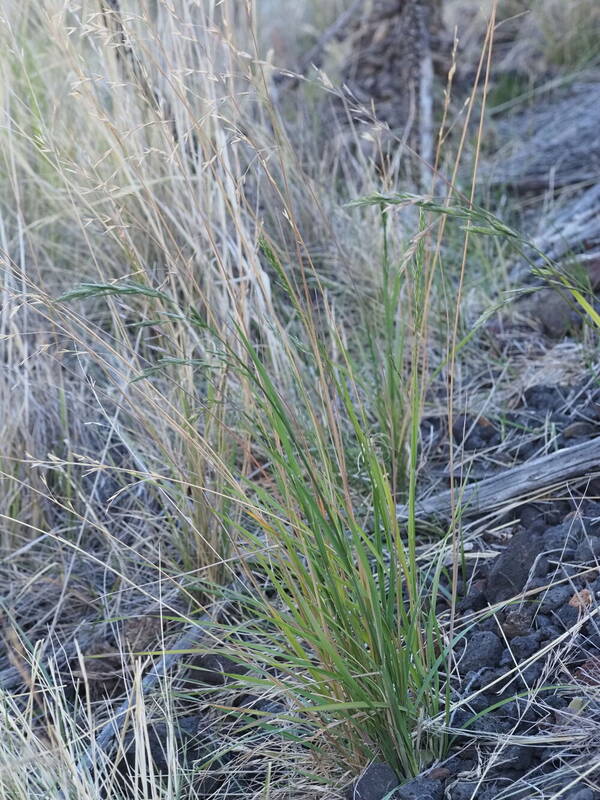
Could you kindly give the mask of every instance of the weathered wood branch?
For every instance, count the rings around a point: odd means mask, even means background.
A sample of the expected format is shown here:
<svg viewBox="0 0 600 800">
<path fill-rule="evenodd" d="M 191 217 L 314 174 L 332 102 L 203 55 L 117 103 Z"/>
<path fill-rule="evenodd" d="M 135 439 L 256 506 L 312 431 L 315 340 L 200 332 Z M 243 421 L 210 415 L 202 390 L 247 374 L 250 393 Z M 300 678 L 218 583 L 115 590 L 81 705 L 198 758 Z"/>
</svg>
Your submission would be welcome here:
<svg viewBox="0 0 600 800">
<path fill-rule="evenodd" d="M 597 264 L 600 257 L 600 182 L 585 191 L 573 197 L 540 222 L 540 231 L 533 243 L 549 258 L 558 261 L 571 254 L 577 254 L 577 260 L 594 268 L 594 273 L 590 275 L 593 287 L 598 286 L 598 269 Z"/>
<path fill-rule="evenodd" d="M 527 110 L 517 115 L 511 116 L 498 124 L 499 153 L 487 177 L 492 183 L 512 186 L 523 191 L 544 191 L 581 183 L 588 185 L 597 183 L 600 179 L 600 82 L 590 81 L 565 87 L 550 99 L 544 97 Z M 507 153 L 509 146 L 513 151 Z"/>
<path fill-rule="evenodd" d="M 417 504 L 417 516 L 420 518 L 437 515 L 448 516 L 454 508 L 460 507 L 463 516 L 473 515 L 492 510 L 516 498 L 563 483 L 568 480 L 594 473 L 600 473 L 600 437 L 589 441 L 545 455 L 491 477 L 470 484 L 457 486 L 454 491 L 448 490 L 433 496 Z M 398 506 L 397 513 L 400 520 L 407 518 L 407 506 Z"/>
</svg>

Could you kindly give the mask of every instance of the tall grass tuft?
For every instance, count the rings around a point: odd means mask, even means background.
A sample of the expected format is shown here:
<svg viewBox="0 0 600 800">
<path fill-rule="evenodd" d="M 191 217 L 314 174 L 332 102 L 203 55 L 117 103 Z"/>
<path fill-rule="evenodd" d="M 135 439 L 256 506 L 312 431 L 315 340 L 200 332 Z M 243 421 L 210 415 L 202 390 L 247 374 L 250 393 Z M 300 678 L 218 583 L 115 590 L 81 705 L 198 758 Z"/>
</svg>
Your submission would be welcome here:
<svg viewBox="0 0 600 800">
<path fill-rule="evenodd" d="M 402 474 L 411 514 L 406 530 L 397 521 L 398 462 L 388 459 L 390 448 L 381 444 L 352 356 L 353 342 L 342 338 L 335 319 L 335 309 L 324 293 L 317 311 L 296 288 L 271 244 L 263 240 L 261 248 L 289 302 L 288 336 L 280 322 L 278 332 L 284 354 L 287 378 L 281 385 L 264 355 L 240 326 L 236 327 L 237 344 L 208 326 L 199 314 L 170 306 L 215 341 L 232 374 L 251 389 L 253 407 L 243 409 L 236 426 L 242 439 L 248 441 L 260 470 L 252 480 L 236 478 L 225 491 L 240 513 L 232 518 L 224 508 L 219 516 L 225 529 L 236 531 L 235 546 L 250 591 L 235 598 L 245 608 L 243 641 L 237 643 L 250 662 L 259 666 L 264 683 L 273 669 L 296 698 L 297 711 L 316 723 L 317 735 L 340 750 L 346 760 L 359 764 L 382 755 L 405 776 L 415 775 L 444 752 L 447 739 L 421 724 L 444 709 L 448 691 L 448 644 L 437 617 L 442 548 L 430 563 L 422 563 L 415 521 L 420 411 L 422 398 L 421 351 L 425 345 L 423 323 L 425 252 L 423 236 L 419 234 L 409 262 L 403 265 L 402 281 L 414 315 L 393 319 L 386 301 L 383 310 L 386 370 L 384 390 L 390 416 L 399 415 L 403 439 L 396 431 L 393 443 L 406 457 Z M 113 294 L 149 293 L 141 287 L 87 285 L 64 299 Z M 399 325 L 403 326 L 397 340 L 411 342 L 408 357 L 394 342 Z M 138 377 L 150 382 L 160 365 Z M 219 591 L 217 586 L 204 584 L 206 593 Z M 201 359 L 185 363 L 203 368 Z"/>
</svg>

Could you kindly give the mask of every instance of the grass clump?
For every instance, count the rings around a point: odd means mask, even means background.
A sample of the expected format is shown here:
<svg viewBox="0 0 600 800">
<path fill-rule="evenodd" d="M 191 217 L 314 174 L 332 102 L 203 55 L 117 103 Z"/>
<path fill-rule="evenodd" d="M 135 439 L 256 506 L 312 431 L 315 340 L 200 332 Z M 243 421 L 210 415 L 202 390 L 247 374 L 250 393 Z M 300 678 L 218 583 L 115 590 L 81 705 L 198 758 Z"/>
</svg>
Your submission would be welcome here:
<svg viewBox="0 0 600 800">
<path fill-rule="evenodd" d="M 251 591 L 236 598 L 247 609 L 244 630 L 257 645 L 239 645 L 262 671 L 275 669 L 290 682 L 298 710 L 317 725 L 317 736 L 340 750 L 346 760 L 360 765 L 381 754 L 405 776 L 415 775 L 445 751 L 446 735 L 431 734 L 421 723 L 439 714 L 448 696 L 446 639 L 436 615 L 441 559 L 426 566 L 421 563 L 414 514 L 418 460 L 422 377 L 424 248 L 422 236 L 403 275 L 395 278 L 394 294 L 384 302 L 383 398 L 390 421 L 397 415 L 402 437 L 392 424 L 382 447 L 372 415 L 377 413 L 367 405 L 351 353 L 352 341 L 342 342 L 332 306 L 324 299 L 317 316 L 297 291 L 270 244 L 262 242 L 262 250 L 289 299 L 293 338 L 279 331 L 285 350 L 285 392 L 258 346 L 237 326 L 238 345 L 208 327 L 198 314 L 188 313 L 189 322 L 211 336 L 227 361 L 229 372 L 250 388 L 253 402 L 236 425 L 239 437 L 249 442 L 260 467 L 260 480 L 227 482 L 226 493 L 241 513 L 233 518 L 224 507 L 218 515 L 225 529 L 236 529 L 237 551 Z M 69 300 L 93 296 L 149 294 L 147 288 L 115 285 L 85 286 L 66 295 Z M 408 339 L 408 318 L 395 318 L 400 290 L 409 294 L 414 313 L 410 359 L 397 344 Z M 398 499 L 407 499 L 412 512 L 407 530 L 400 527 L 396 510 Z M 386 290 L 393 270 L 385 246 L 383 267 Z M 164 362 L 135 379 L 150 380 Z M 206 595 L 220 591 L 203 578 Z M 275 595 L 274 599 L 260 587 L 263 580 Z M 403 454 L 402 473 L 393 456 Z M 151 292 L 162 303 L 168 298 Z"/>
</svg>

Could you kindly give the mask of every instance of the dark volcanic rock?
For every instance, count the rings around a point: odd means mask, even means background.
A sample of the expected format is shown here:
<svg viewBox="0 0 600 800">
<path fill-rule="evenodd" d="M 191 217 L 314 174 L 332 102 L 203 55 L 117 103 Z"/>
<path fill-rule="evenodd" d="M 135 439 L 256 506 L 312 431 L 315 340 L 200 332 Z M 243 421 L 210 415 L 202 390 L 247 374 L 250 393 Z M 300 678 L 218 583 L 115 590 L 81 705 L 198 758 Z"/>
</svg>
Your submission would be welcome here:
<svg viewBox="0 0 600 800">
<path fill-rule="evenodd" d="M 474 450 L 483 448 L 490 445 L 499 443 L 500 437 L 494 425 L 486 417 L 473 418 L 466 415 L 460 415 L 455 420 L 452 427 L 453 436 L 456 442 L 463 445 L 466 450 Z"/>
<path fill-rule="evenodd" d="M 512 726 L 508 721 L 492 713 L 486 713 L 473 724 L 472 729 L 481 733 L 496 734 L 506 733 Z"/>
<path fill-rule="evenodd" d="M 563 631 L 546 616 L 540 614 L 537 618 L 538 629 L 541 631 L 543 641 L 547 641 L 555 639 L 560 636 Z"/>
<path fill-rule="evenodd" d="M 419 778 L 410 781 L 399 788 L 394 794 L 394 800 L 442 800 L 444 796 L 444 790 L 442 781 L 428 778 Z"/>
<path fill-rule="evenodd" d="M 519 517 L 521 525 L 525 528 L 529 529 L 538 522 L 544 522 L 544 510 L 534 504 L 526 504 L 519 510 Z"/>
<path fill-rule="evenodd" d="M 582 541 L 577 548 L 575 554 L 575 560 L 580 563 L 596 562 L 600 557 L 600 536 L 589 536 Z"/>
<path fill-rule="evenodd" d="M 497 796 L 498 792 L 496 785 L 486 786 L 486 784 L 480 784 L 475 781 L 461 781 L 452 787 L 448 795 L 451 800 L 492 800 Z"/>
<path fill-rule="evenodd" d="M 565 293 L 551 288 L 545 288 L 536 292 L 534 296 L 530 298 L 528 302 L 523 304 L 527 314 L 538 322 L 544 334 L 553 339 L 559 339 L 581 327 L 582 319 L 573 305 L 573 301 L 568 298 Z"/>
<path fill-rule="evenodd" d="M 236 707 L 256 710 L 261 714 L 269 714 L 275 716 L 285 714 L 288 710 L 285 704 L 272 699 L 249 694 L 245 694 L 235 700 L 233 704 Z"/>
<path fill-rule="evenodd" d="M 199 716 L 192 716 L 178 719 L 174 728 L 179 762 L 184 764 L 205 756 L 210 748 L 210 735 L 198 736 L 201 730 L 206 731 L 206 720 Z M 169 769 L 167 750 L 169 738 L 169 727 L 166 723 L 156 722 L 148 725 L 147 731 L 149 751 L 153 761 L 156 771 L 166 773 Z M 128 763 L 133 764 L 135 759 L 135 745 L 132 733 L 125 736 L 125 757 Z"/>
<path fill-rule="evenodd" d="M 557 616 L 564 627 L 568 629 L 576 623 L 579 617 L 579 611 L 576 607 L 566 604 L 557 612 Z"/>
<path fill-rule="evenodd" d="M 218 751 L 220 739 L 203 716 L 182 717 L 176 721 L 172 732 L 170 724 L 159 722 L 150 723 L 147 727 L 148 754 L 151 759 L 154 773 L 166 775 L 173 769 L 172 759 L 169 755 L 170 746 L 175 745 L 176 762 L 187 769 L 191 768 L 196 761 L 204 762 Z M 124 797 L 151 796 L 151 791 L 149 773 L 144 772 L 140 774 L 137 751 L 139 744 L 131 730 L 124 738 L 123 747 L 123 758 L 117 763 L 117 783 L 122 788 Z M 213 759 L 211 769 L 202 772 L 194 781 L 194 797 L 201 798 L 214 796 L 222 785 L 223 779 L 222 769 L 232 755 L 224 753 Z M 174 732 L 174 741 L 170 738 Z"/>
<path fill-rule="evenodd" d="M 548 528 L 542 536 L 546 551 L 556 554 L 560 552 L 563 558 L 570 558 L 574 556 L 577 539 L 582 530 L 582 525 L 581 520 L 576 519 L 572 519 L 558 525 Z"/>
<path fill-rule="evenodd" d="M 247 668 L 235 662 L 224 654 L 218 653 L 208 653 L 194 656 L 188 664 L 189 670 L 189 677 L 190 683 L 195 682 L 199 682 L 215 686 L 221 686 L 231 682 L 233 679 L 230 675 L 242 675 L 247 672 Z"/>
<path fill-rule="evenodd" d="M 568 586 L 564 585 L 560 585 L 551 588 L 546 592 L 541 595 L 540 606 L 540 610 L 546 612 L 555 610 L 563 606 L 570 598 L 572 594 L 572 589 Z"/>
<path fill-rule="evenodd" d="M 512 768 L 516 770 L 523 771 L 527 769 L 531 763 L 534 753 L 534 748 L 525 746 L 509 745 L 501 752 L 500 757 L 503 766 Z"/>
<path fill-rule="evenodd" d="M 389 765 L 384 762 L 375 762 L 365 769 L 363 773 L 351 786 L 347 788 L 345 794 L 346 800 L 381 800 L 399 785 L 399 780 L 395 772 Z"/>
<path fill-rule="evenodd" d="M 494 603 L 505 600 L 520 593 L 525 587 L 529 577 L 533 570 L 536 560 L 546 549 L 545 539 L 525 530 L 515 534 L 501 555 L 496 558 L 488 575 L 485 593 L 489 602 Z"/>
<path fill-rule="evenodd" d="M 558 386 L 540 385 L 529 387 L 524 394 L 525 405 L 530 408 L 540 411 L 556 411 L 564 405 L 565 401 L 565 397 L 563 392 Z"/>
<path fill-rule="evenodd" d="M 478 581 L 471 585 L 468 592 L 462 600 L 458 604 L 458 610 L 462 612 L 469 611 L 469 610 L 476 611 L 480 610 L 486 606 L 486 598 L 482 587 L 480 584 L 484 581 Z"/>
<path fill-rule="evenodd" d="M 538 660 L 533 663 L 528 667 L 520 672 L 519 676 L 517 679 L 517 684 L 526 688 L 530 687 L 540 679 L 543 673 L 544 665 Z"/>
<path fill-rule="evenodd" d="M 586 787 L 586 788 L 575 789 L 572 791 L 564 795 L 565 800 L 597 800 L 600 796 L 600 792 L 595 792 L 591 789 Z"/>
<path fill-rule="evenodd" d="M 540 632 L 536 631 L 524 636 L 518 636 L 513 638 L 511 642 L 511 650 L 513 655 L 518 661 L 523 660 L 534 654 L 539 649 L 539 645 L 542 637 Z"/>
<path fill-rule="evenodd" d="M 521 608 L 508 608 L 501 625 L 503 633 L 509 640 L 515 637 L 527 635 L 532 630 L 533 608 L 530 606 L 524 606 Z"/>
<path fill-rule="evenodd" d="M 504 645 L 496 634 L 490 631 L 477 631 L 471 636 L 467 642 L 465 650 L 460 662 L 460 669 L 463 674 L 472 670 L 478 670 L 484 667 L 493 667 L 497 666 L 500 660 L 504 649 Z"/>
<path fill-rule="evenodd" d="M 451 723 L 454 728 L 459 729 L 466 728 L 473 718 L 474 714 L 466 709 L 461 708 L 453 712 L 451 719 Z"/>
</svg>

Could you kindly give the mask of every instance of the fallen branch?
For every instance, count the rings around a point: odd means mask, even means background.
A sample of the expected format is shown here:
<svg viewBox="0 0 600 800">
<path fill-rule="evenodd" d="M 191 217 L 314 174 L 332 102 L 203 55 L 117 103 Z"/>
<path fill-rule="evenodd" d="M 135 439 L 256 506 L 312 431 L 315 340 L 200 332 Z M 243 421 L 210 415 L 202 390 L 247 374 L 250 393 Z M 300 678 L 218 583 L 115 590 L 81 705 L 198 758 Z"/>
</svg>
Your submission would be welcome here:
<svg viewBox="0 0 600 800">
<path fill-rule="evenodd" d="M 416 513 L 419 518 L 438 515 L 449 516 L 454 508 L 460 508 L 462 516 L 474 515 L 497 508 L 503 504 L 520 496 L 560 484 L 570 479 L 593 473 L 600 472 L 600 437 L 589 441 L 545 455 L 491 477 L 470 484 L 458 486 L 452 491 L 447 490 L 417 504 Z M 402 520 L 408 517 L 408 506 L 398 506 L 397 511 L 398 518 Z"/>
</svg>

